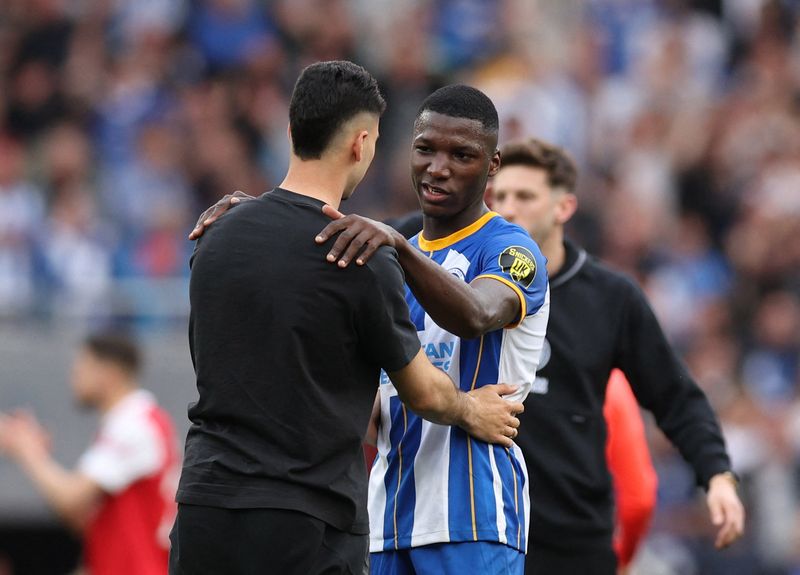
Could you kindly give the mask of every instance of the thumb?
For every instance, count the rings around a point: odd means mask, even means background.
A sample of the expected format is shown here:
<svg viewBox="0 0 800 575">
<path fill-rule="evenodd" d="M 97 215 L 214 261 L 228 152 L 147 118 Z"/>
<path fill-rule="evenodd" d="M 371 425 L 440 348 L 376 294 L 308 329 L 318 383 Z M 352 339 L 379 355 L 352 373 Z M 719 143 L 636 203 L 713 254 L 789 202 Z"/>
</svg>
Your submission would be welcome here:
<svg viewBox="0 0 800 575">
<path fill-rule="evenodd" d="M 325 204 L 322 208 L 322 212 L 327 216 L 333 220 L 341 219 L 345 216 L 335 208 L 329 205 L 330 204 Z"/>
</svg>

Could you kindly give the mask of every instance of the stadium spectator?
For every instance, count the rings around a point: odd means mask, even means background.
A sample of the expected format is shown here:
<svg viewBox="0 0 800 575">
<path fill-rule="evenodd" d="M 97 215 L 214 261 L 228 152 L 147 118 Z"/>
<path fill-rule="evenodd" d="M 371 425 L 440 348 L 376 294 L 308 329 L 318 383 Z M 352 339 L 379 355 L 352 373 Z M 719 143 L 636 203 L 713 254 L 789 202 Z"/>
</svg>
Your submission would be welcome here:
<svg viewBox="0 0 800 575">
<path fill-rule="evenodd" d="M 87 338 L 74 363 L 71 384 L 76 401 L 81 405 L 98 411 L 102 416 L 102 422 L 95 441 L 83 455 L 74 470 L 65 469 L 49 455 L 49 434 L 28 411 L 0 414 L 0 452 L 15 460 L 59 516 L 70 526 L 84 535 L 84 564 L 91 575 L 162 575 L 167 572 L 168 532 L 174 518 L 175 506 L 173 499 L 176 486 L 179 456 L 171 419 L 158 405 L 150 393 L 139 388 L 136 380 L 141 361 L 137 347 L 127 338 L 111 333 L 93 335 Z"/>
</svg>

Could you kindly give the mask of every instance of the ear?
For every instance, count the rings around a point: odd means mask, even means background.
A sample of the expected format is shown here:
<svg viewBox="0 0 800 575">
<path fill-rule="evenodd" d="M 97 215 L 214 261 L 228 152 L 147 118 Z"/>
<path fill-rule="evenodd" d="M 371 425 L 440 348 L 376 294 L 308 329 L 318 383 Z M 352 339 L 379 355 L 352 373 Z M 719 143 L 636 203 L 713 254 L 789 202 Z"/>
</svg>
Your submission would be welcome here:
<svg viewBox="0 0 800 575">
<path fill-rule="evenodd" d="M 562 225 L 569 221 L 576 211 L 578 206 L 578 201 L 577 196 L 573 193 L 564 191 L 557 200 L 555 212 L 556 222 L 561 225 Z"/>
<path fill-rule="evenodd" d="M 501 164 L 501 158 L 499 150 L 495 150 L 495 151 L 490 160 L 489 170 L 488 174 L 490 177 L 495 175 L 499 169 Z"/>
<path fill-rule="evenodd" d="M 352 150 L 354 158 L 356 162 L 361 162 L 364 152 L 364 145 L 369 133 L 366 129 L 359 131 L 354 140 L 352 146 Z"/>
</svg>

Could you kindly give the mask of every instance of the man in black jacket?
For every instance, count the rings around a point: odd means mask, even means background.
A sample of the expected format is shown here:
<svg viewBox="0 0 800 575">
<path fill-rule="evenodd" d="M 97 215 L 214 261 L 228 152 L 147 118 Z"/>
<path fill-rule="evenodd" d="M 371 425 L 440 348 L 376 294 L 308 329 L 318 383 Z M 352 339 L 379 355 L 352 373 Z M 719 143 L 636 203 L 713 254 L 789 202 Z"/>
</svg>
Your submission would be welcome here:
<svg viewBox="0 0 800 575">
<path fill-rule="evenodd" d="M 505 218 L 526 228 L 547 258 L 552 296 L 551 317 L 541 364 L 516 441 L 523 450 L 530 475 L 531 495 L 531 522 L 526 574 L 615 574 L 616 560 L 612 549 L 613 521 L 613 492 L 605 456 L 606 428 L 602 412 L 607 381 L 613 367 L 624 371 L 640 404 L 654 414 L 657 424 L 693 468 L 699 485 L 705 488 L 712 523 L 719 528 L 716 545 L 719 549 L 733 543 L 743 532 L 744 513 L 722 434 L 708 401 L 671 348 L 641 290 L 631 279 L 606 267 L 564 237 L 563 227 L 578 207 L 575 195 L 576 168 L 564 150 L 533 139 L 507 145 L 501 149 L 502 164 L 492 183 L 493 208 Z"/>
</svg>

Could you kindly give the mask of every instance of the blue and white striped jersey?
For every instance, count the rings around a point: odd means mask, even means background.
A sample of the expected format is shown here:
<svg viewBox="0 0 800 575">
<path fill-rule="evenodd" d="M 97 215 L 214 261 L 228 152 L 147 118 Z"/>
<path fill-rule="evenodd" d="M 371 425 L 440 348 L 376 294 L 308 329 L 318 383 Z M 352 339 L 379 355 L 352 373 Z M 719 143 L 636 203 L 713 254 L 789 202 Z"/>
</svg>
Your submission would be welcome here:
<svg viewBox="0 0 800 575">
<path fill-rule="evenodd" d="M 369 486 L 370 552 L 377 552 L 445 542 L 485 541 L 501 542 L 525 552 L 527 542 L 529 507 L 526 467 L 519 447 L 508 449 L 471 439 L 461 428 L 432 424 L 404 407 L 388 377 L 383 373 L 380 387 L 381 419 L 378 437 L 378 455 L 372 467 Z M 492 211 L 469 226 L 445 238 L 429 242 L 419 235 L 410 241 L 453 274 L 469 283 L 476 278 L 492 278 L 511 287 L 520 297 L 521 313 L 515 324 L 466 341 L 435 325 L 407 288 L 406 297 L 422 345 L 432 363 L 450 375 L 463 391 L 498 382 L 520 385 L 514 400 L 524 400 L 536 375 L 549 313 L 549 291 L 544 256 L 522 227 L 509 223 Z"/>
</svg>

